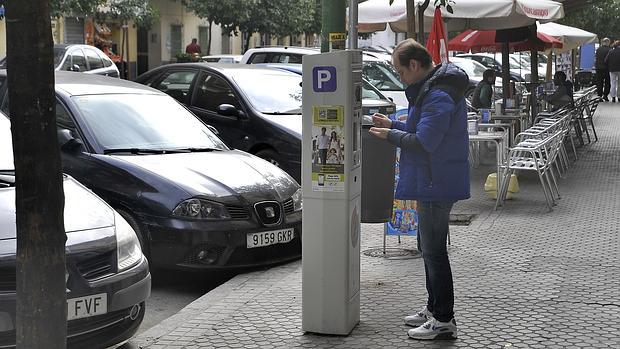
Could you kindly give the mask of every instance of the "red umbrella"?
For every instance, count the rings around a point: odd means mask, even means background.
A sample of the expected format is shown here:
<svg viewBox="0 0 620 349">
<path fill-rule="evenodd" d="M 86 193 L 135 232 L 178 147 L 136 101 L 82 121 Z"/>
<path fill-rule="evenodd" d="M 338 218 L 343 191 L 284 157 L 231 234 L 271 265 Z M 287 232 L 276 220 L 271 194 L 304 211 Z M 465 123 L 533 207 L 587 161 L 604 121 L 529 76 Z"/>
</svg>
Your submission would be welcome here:
<svg viewBox="0 0 620 349">
<path fill-rule="evenodd" d="M 492 30 L 486 31 L 474 30 L 468 29 L 449 41 L 448 46 L 450 50 L 476 53 L 481 52 L 501 52 L 501 42 L 495 42 L 496 31 Z M 510 43 L 509 47 L 511 52 L 535 50 L 542 51 L 552 48 L 562 48 L 562 42 L 555 38 L 537 31 L 537 38 L 523 41 Z"/>
<path fill-rule="evenodd" d="M 426 46 L 432 57 L 434 63 L 437 64 L 448 61 L 447 37 L 444 30 L 444 25 L 441 14 L 441 11 L 438 6 L 435 10 L 433 22 L 429 37 Z"/>
</svg>

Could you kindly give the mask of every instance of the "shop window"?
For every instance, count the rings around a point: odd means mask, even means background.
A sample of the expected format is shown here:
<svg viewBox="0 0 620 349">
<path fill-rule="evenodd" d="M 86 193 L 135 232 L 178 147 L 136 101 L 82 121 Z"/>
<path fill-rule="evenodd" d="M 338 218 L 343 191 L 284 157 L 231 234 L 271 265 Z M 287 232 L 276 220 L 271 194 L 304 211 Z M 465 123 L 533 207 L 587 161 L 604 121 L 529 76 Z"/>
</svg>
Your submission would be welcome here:
<svg viewBox="0 0 620 349">
<path fill-rule="evenodd" d="M 180 53 L 184 52 L 183 48 L 182 37 L 182 26 L 180 25 L 171 25 L 170 37 L 171 53 L 173 57 Z"/>
<path fill-rule="evenodd" d="M 205 74 L 203 79 L 198 82 L 198 87 L 193 105 L 199 108 L 216 113 L 219 105 L 224 104 L 228 104 L 232 105 L 238 109 L 241 109 L 240 104 L 237 98 L 227 82 L 221 78 L 217 76 L 209 74 Z"/>
<path fill-rule="evenodd" d="M 103 68 L 104 66 L 103 62 L 99 56 L 94 50 L 90 49 L 84 49 L 84 52 L 86 56 L 90 70 L 99 69 Z"/>
</svg>

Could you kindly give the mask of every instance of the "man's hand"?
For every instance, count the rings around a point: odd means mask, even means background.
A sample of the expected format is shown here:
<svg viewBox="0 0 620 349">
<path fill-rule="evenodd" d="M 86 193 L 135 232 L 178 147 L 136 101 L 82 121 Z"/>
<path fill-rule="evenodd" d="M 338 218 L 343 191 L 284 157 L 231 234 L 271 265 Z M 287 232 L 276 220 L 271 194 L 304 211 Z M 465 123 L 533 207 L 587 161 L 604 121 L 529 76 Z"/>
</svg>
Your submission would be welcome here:
<svg viewBox="0 0 620 349">
<path fill-rule="evenodd" d="M 387 128 L 387 129 L 391 128 L 392 122 L 388 117 L 384 115 L 379 113 L 376 113 L 372 115 L 373 125 L 379 128 Z"/>
<path fill-rule="evenodd" d="M 381 139 L 387 139 L 389 131 L 391 130 L 389 128 L 371 127 L 369 131 L 370 134 L 377 137 Z"/>
</svg>

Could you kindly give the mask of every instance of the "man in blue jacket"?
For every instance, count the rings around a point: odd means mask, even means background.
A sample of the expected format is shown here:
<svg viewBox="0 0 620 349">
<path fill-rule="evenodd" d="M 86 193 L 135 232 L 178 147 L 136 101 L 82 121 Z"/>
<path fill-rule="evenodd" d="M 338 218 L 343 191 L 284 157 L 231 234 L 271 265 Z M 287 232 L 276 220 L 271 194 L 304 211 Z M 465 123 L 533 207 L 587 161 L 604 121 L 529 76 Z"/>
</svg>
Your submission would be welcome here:
<svg viewBox="0 0 620 349">
<path fill-rule="evenodd" d="M 418 313 L 405 317 L 405 324 L 415 327 L 407 332 L 410 337 L 416 339 L 448 339 L 457 337 L 457 326 L 453 313 L 454 297 L 452 274 L 446 246 L 450 211 L 457 200 L 466 199 L 470 197 L 468 152 L 467 112 L 464 94 L 468 86 L 468 77 L 464 71 L 449 62 L 433 66 L 429 52 L 413 39 L 407 39 L 397 45 L 392 56 L 393 63 L 403 82 L 407 85 L 406 93 L 409 103 L 409 112 L 406 122 L 392 121 L 382 114 L 374 114 L 373 119 L 374 127 L 370 129 L 370 133 L 401 148 L 400 167 L 400 176 L 395 195 L 398 200 L 417 200 L 418 221 L 418 247 L 422 253 L 425 269 L 428 298 L 427 305 Z"/>
</svg>

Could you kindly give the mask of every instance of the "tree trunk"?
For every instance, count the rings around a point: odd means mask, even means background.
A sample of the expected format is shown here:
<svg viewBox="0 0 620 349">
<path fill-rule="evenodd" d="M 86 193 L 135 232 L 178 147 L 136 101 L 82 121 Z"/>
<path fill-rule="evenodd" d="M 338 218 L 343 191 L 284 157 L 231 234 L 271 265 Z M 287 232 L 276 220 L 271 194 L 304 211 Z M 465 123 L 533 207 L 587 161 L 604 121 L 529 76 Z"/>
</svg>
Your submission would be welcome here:
<svg viewBox="0 0 620 349">
<path fill-rule="evenodd" d="M 16 334 L 17 348 L 37 349 L 42 348 L 65 348 L 67 331 L 66 320 L 67 314 L 65 269 L 65 246 L 66 238 L 63 221 L 64 198 L 63 193 L 61 165 L 56 126 L 53 62 L 53 46 L 49 0 L 6 1 L 7 69 L 16 179 L 17 258 L 16 262 L 17 304 Z"/>
<path fill-rule="evenodd" d="M 206 56 L 210 55 L 211 50 L 212 34 L 212 28 L 213 20 L 209 20 L 208 38 L 207 47 L 207 51 Z"/>
</svg>

